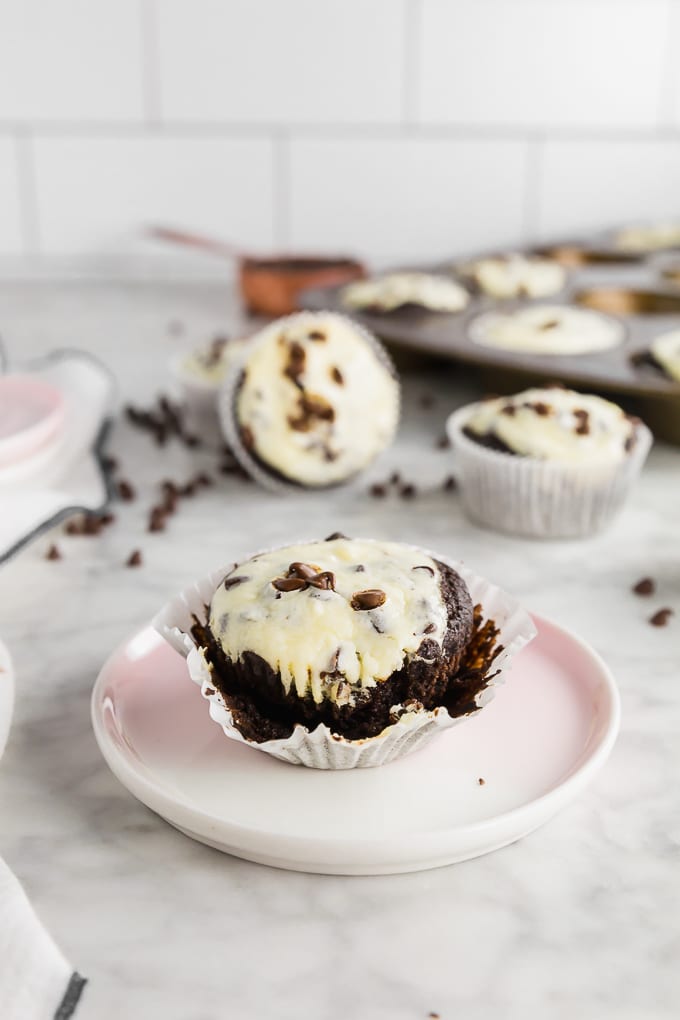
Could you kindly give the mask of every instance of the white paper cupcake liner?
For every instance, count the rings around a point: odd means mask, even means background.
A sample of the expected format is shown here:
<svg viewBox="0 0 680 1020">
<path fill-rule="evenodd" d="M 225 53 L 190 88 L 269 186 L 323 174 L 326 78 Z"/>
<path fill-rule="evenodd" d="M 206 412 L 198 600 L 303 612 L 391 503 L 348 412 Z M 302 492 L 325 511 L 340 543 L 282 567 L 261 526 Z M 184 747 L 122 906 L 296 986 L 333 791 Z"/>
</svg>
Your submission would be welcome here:
<svg viewBox="0 0 680 1020">
<path fill-rule="evenodd" d="M 634 447 L 622 461 L 612 464 L 563 464 L 510 454 L 485 447 L 464 434 L 463 429 L 477 405 L 469 405 L 453 413 L 447 421 L 447 430 L 454 452 L 463 507 L 471 518 L 494 530 L 527 537 L 554 538 L 582 537 L 598 532 L 607 526 L 621 509 L 644 464 L 652 442 L 651 432 L 642 422 L 636 426 Z"/>
<path fill-rule="evenodd" d="M 206 621 L 206 608 L 220 582 L 236 564 L 230 564 L 191 585 L 166 605 L 153 621 L 154 628 L 181 654 L 186 657 L 190 676 L 201 688 L 203 697 L 207 699 L 211 718 L 221 726 L 226 736 L 289 763 L 320 769 L 340 769 L 374 767 L 388 763 L 422 746 L 437 733 L 460 723 L 472 713 L 452 718 L 444 707 L 427 710 L 405 712 L 398 720 L 374 737 L 352 740 L 332 733 L 326 725 L 319 725 L 313 731 L 298 723 L 290 737 L 258 743 L 245 739 L 235 726 L 231 713 L 214 684 L 208 663 L 191 634 L 195 616 L 201 622 Z M 518 602 L 499 588 L 470 571 L 462 564 L 426 550 L 419 551 L 452 567 L 463 577 L 469 589 L 473 603 L 481 605 L 484 619 L 492 619 L 499 630 L 496 646 L 503 647 L 491 666 L 492 680 L 474 699 L 479 710 L 494 697 L 494 688 L 504 682 L 514 656 L 535 636 L 536 630 L 531 618 Z"/>
<path fill-rule="evenodd" d="M 333 482 L 325 486 L 308 486 L 290 481 L 276 474 L 275 469 L 269 470 L 244 446 L 236 416 L 236 400 L 244 366 L 255 345 L 265 343 L 273 331 L 283 330 L 301 321 L 307 322 L 312 327 L 330 319 L 347 323 L 360 335 L 398 383 L 399 378 L 392 360 L 381 342 L 362 325 L 353 319 L 335 312 L 320 311 L 316 312 L 304 311 L 278 319 L 251 338 L 239 361 L 230 367 L 217 398 L 217 407 L 224 438 L 233 451 L 239 462 L 252 478 L 265 488 L 282 494 L 307 490 L 314 491 L 338 487 L 357 475 L 360 471 L 342 480 Z M 399 409 L 393 438 L 396 433 L 401 410 L 401 392 L 398 386 Z"/>
</svg>

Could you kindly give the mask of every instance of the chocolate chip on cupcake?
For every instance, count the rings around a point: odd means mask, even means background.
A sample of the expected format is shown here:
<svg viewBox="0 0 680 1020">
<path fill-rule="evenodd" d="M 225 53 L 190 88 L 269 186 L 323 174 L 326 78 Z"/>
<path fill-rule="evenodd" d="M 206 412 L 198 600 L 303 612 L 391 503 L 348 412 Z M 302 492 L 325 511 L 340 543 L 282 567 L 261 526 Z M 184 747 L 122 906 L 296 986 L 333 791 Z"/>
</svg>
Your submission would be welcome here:
<svg viewBox="0 0 680 1020">
<path fill-rule="evenodd" d="M 622 325 L 617 321 L 597 312 L 563 305 L 540 304 L 528 306 L 506 312 L 491 312 L 480 315 L 470 323 L 470 339 L 481 346 L 519 352 L 552 355 L 569 355 L 584 354 L 608 349 L 617 346 L 622 342 L 624 334 Z"/>
<path fill-rule="evenodd" d="M 469 300 L 469 294 L 461 285 L 446 276 L 429 273 L 415 272 L 397 272 L 380 277 L 352 283 L 342 291 L 342 300 L 346 306 L 365 311 L 373 311 L 377 313 L 389 313 L 410 306 L 442 313 L 456 313 L 465 308 Z"/>
<path fill-rule="evenodd" d="M 235 565 L 214 592 L 205 624 L 196 622 L 192 633 L 209 666 L 213 685 L 219 692 L 242 736 L 256 743 L 288 737 L 298 723 L 311 730 L 323 723 L 335 734 L 354 740 L 377 736 L 406 711 L 422 711 L 445 705 L 452 717 L 476 710 L 475 696 L 487 685 L 489 668 L 498 649 L 494 646 L 497 631 L 491 621 L 482 626 L 464 579 L 453 569 L 408 545 L 331 536 L 329 540 L 284 547 Z"/>
<path fill-rule="evenodd" d="M 265 484 L 289 483 L 316 488 L 338 484 L 366 468 L 391 442 L 398 423 L 400 402 L 398 381 L 388 355 L 369 333 L 345 317 L 330 313 L 301 313 L 273 323 L 251 340 L 220 401 L 225 435 L 245 468 Z"/>
</svg>

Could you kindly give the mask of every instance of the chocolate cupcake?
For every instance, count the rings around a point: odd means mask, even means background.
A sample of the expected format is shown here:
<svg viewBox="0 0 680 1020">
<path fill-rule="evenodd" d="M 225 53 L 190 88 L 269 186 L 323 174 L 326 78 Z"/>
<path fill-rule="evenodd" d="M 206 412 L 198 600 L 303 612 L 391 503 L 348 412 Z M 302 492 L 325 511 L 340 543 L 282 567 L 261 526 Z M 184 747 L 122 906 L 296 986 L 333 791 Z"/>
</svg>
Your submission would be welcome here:
<svg viewBox="0 0 680 1020">
<path fill-rule="evenodd" d="M 330 769 L 378 766 L 410 752 L 435 734 L 483 708 L 502 679 L 513 656 L 536 633 L 532 622 L 522 608 L 502 591 L 458 564 L 413 546 L 332 535 L 325 541 L 308 542 L 258 554 L 196 583 L 171 602 L 155 620 L 156 629 L 187 659 L 190 677 L 200 685 L 213 717 L 228 737 L 294 764 Z"/>
<path fill-rule="evenodd" d="M 464 506 L 471 517 L 497 530 L 536 537 L 578 537 L 604 528 L 621 508 L 645 460 L 651 443 L 651 433 L 639 419 L 629 417 L 618 405 L 593 395 L 586 395 L 558 387 L 532 388 L 516 395 L 479 402 L 455 412 L 448 421 L 448 433 L 456 455 Z"/>
<path fill-rule="evenodd" d="M 331 313 L 302 313 L 274 322 L 249 342 L 243 359 L 227 381 L 219 402 L 225 436 L 246 469 L 265 485 L 276 488 L 285 483 L 317 489 L 341 483 L 365 468 L 392 440 L 398 423 L 400 402 L 398 381 L 391 362 L 378 341 L 350 319 Z"/>
<path fill-rule="evenodd" d="M 440 313 L 456 313 L 465 308 L 469 300 L 469 294 L 461 285 L 448 277 L 436 274 L 419 272 L 398 272 L 350 284 L 342 292 L 343 303 L 349 308 L 378 313 L 390 313 L 406 307 L 414 307 Z"/>
<path fill-rule="evenodd" d="M 491 312 L 485 313 L 472 320 L 469 330 L 470 340 L 481 346 L 511 351 L 550 355 L 576 355 L 604 350 L 620 345 L 625 334 L 622 325 L 616 320 L 597 312 L 558 304 L 535 304 L 504 312 Z"/>
</svg>

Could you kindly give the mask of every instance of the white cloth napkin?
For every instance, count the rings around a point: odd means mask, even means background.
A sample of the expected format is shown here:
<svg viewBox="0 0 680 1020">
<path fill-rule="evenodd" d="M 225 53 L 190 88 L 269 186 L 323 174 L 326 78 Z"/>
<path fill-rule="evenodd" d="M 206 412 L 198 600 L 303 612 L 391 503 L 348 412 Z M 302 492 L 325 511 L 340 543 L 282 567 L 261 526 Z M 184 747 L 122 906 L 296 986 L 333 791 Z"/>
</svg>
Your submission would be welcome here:
<svg viewBox="0 0 680 1020">
<path fill-rule="evenodd" d="M 84 979 L 75 973 L 36 915 L 17 879 L 4 862 L 0 858 L 0 1019 L 5 1020 L 68 1020 L 73 1017 L 85 983 Z"/>
</svg>

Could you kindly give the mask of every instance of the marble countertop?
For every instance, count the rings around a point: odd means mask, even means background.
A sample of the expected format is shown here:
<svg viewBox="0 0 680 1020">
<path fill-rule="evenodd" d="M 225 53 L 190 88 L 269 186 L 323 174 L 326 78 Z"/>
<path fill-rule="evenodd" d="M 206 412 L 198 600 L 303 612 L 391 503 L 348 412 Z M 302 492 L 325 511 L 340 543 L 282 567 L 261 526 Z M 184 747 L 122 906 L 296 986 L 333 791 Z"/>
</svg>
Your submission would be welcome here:
<svg viewBox="0 0 680 1020">
<path fill-rule="evenodd" d="M 480 390 L 452 365 L 405 373 L 405 421 L 398 443 L 370 477 L 335 494 L 277 497 L 229 477 L 186 504 L 164 533 L 150 535 L 144 530 L 153 487 L 162 477 L 187 477 L 210 461 L 173 445 L 161 450 L 122 421 L 115 424 L 110 447 L 139 493 L 137 501 L 116 506 L 117 523 L 97 538 L 46 535 L 0 570 L 0 636 L 13 653 L 17 672 L 17 707 L 7 752 L 0 766 L 0 853 L 24 884 L 36 908 L 77 969 L 89 978 L 78 1018 L 208 1020 L 232 1017 L 295 1020 L 423 1020 L 433 1011 L 444 1020 L 502 1018 L 658 1020 L 677 1016 L 680 980 L 680 450 L 658 444 L 624 516 L 603 536 L 579 542 L 533 543 L 482 531 L 464 519 L 457 496 L 440 488 L 452 466 L 449 452 L 435 449 L 447 412 Z M 579 800 L 534 835 L 489 856 L 435 871 L 384 878 L 343 878 L 287 873 L 233 859 L 188 840 L 140 804 L 120 786 L 100 757 L 89 723 L 89 695 L 98 670 L 110 651 L 183 585 L 219 563 L 260 546 L 336 530 L 420 542 L 466 561 L 541 613 L 576 631 L 602 654 L 618 678 L 623 702 L 622 733 L 608 765 Z M 231 326 L 230 294 L 217 283 L 146 283 L 142 280 L 113 283 L 0 283 L 0 329 L 14 362 L 64 345 L 94 351 L 115 371 L 126 399 L 144 403 L 168 385 L 166 363 L 173 352 Z M 414 501 L 371 499 L 366 486 L 397 469 L 421 491 Z M 645 574 L 657 578 L 659 594 L 651 601 L 633 597 L 630 586 Z M 674 606 L 677 616 L 665 630 L 651 627 L 646 619 L 662 605 Z M 122 566 L 132 548 L 142 548 L 145 565 L 134 573 Z M 50 563 L 43 554 L 57 540 L 64 558 Z M 168 328 L 183 323 L 181 337 Z"/>
</svg>

